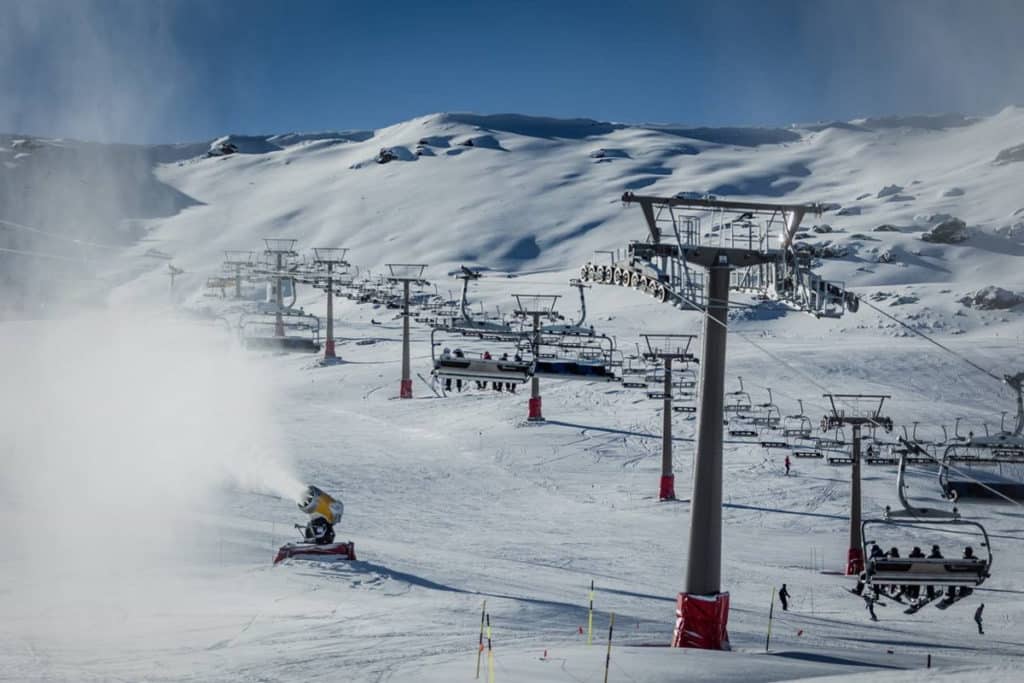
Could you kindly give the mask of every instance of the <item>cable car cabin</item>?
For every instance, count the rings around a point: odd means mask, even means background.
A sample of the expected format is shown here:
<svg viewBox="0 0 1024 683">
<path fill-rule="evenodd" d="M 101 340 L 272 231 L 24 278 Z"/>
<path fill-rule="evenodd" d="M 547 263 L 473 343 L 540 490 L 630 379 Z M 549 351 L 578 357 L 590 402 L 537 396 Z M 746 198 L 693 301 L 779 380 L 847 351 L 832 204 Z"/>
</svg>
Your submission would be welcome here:
<svg viewBox="0 0 1024 683">
<path fill-rule="evenodd" d="M 566 359 L 554 359 L 538 358 L 535 364 L 534 375 L 543 378 L 567 380 L 596 381 L 619 381 L 611 370 L 609 366 L 602 362 L 588 360 Z"/>
<path fill-rule="evenodd" d="M 895 520 L 891 518 L 884 520 L 865 520 L 862 524 L 863 549 L 865 560 L 865 584 L 903 586 L 910 585 L 943 586 L 979 586 L 989 577 L 993 559 L 987 533 L 981 524 L 960 519 L 943 519 Z M 892 537 L 883 542 L 876 540 L 875 530 L 880 525 L 898 533 L 904 557 L 870 557 L 869 547 L 876 543 L 883 549 L 888 547 Z M 938 545 L 941 536 L 942 554 L 959 555 L 967 548 L 977 549 L 976 557 L 921 557 L 913 558 L 905 556 L 910 547 L 917 545 L 925 554 L 933 544 Z"/>
<path fill-rule="evenodd" d="M 530 377 L 531 363 L 524 361 L 451 357 L 436 359 L 434 365 L 434 374 L 443 377 L 449 377 L 485 381 L 496 381 L 521 384 L 527 381 Z"/>
</svg>

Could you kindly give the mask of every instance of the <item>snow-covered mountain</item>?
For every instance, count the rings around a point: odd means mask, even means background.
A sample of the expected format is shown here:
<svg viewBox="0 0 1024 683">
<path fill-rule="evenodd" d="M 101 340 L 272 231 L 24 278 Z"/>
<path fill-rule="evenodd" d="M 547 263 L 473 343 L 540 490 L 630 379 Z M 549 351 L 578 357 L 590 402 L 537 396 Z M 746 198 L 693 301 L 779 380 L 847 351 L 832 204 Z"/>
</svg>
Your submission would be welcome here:
<svg viewBox="0 0 1024 683">
<path fill-rule="evenodd" d="M 827 676 L 832 680 L 911 681 L 935 672 L 936 680 L 1016 681 L 1024 648 L 1024 556 L 1019 505 L 961 500 L 962 515 L 986 524 L 995 556 L 993 576 L 962 604 L 908 614 L 892 599 L 873 623 L 846 576 L 850 470 L 821 458 L 783 463 L 789 451 L 731 434 L 724 445 L 722 589 L 731 592 L 731 654 L 657 647 L 668 643 L 685 565 L 696 424 L 693 413 L 672 413 L 678 501 L 660 503 L 662 402 L 619 384 L 542 380 L 546 424 L 526 424 L 526 394 L 472 387 L 441 398 L 416 377 L 413 400 L 398 401 L 401 326 L 386 310 L 337 301 L 339 364 L 321 368 L 308 354 L 242 353 L 220 324 L 181 315 L 168 302 L 168 261 L 183 270 L 170 297 L 187 308 L 223 302 L 200 293 L 228 249 L 261 249 L 263 237 L 293 237 L 300 248 L 346 246 L 354 263 L 377 270 L 386 262 L 425 262 L 429 279 L 451 288 L 446 272 L 464 263 L 497 271 L 473 285 L 472 299 L 507 307 L 512 291 L 553 291 L 567 316 L 576 306 L 566 282 L 594 252 L 645 237 L 640 211 L 622 206 L 622 191 L 712 193 L 722 197 L 826 204 L 800 236 L 826 277 L 843 280 L 872 304 L 941 339 L 943 350 L 914 337 L 867 306 L 836 321 L 781 313 L 770 306 L 738 309 L 729 329 L 726 388 L 736 400 L 742 376 L 750 402 L 817 423 L 830 408 L 823 392 L 886 393 L 885 412 L 898 427 L 877 444 L 890 446 L 905 425 L 939 453 L 946 437 L 998 430 L 1013 399 L 998 375 L 1021 370 L 1024 231 L 1024 109 L 1009 108 L 990 118 L 905 117 L 770 129 L 696 128 L 498 115 L 436 114 L 375 131 L 225 137 L 189 145 L 119 146 L 0 136 L 0 249 L 1 312 L 34 318 L 40 303 L 57 298 L 111 304 L 103 310 L 0 323 L 0 445 L 0 609 L 0 681 L 262 680 L 471 681 L 482 605 L 492 616 L 497 681 L 601 681 L 607 651 L 598 645 L 617 614 L 609 680 L 778 681 Z M 294 492 L 311 482 L 346 501 L 339 537 L 356 541 L 359 562 L 270 566 L 274 553 L 300 519 Z M 642 332 L 700 333 L 700 314 L 666 307 L 626 287 L 593 288 L 587 298 L 588 319 L 629 353 Z M 896 466 L 877 462 L 863 469 L 863 513 L 876 517 L 896 501 Z M 879 539 L 902 550 L 939 541 L 950 558 L 979 536 L 897 528 Z M 935 467 L 920 463 L 907 473 L 908 496 L 923 505 L 942 508 Z M 416 376 L 430 373 L 433 337 L 425 326 L 412 326 L 411 365 Z M 775 609 L 770 649 L 765 639 L 770 601 L 784 581 L 792 597 L 788 612 Z M 299 289 L 300 304 L 323 315 L 322 293 Z M 984 601 L 987 636 L 977 633 L 970 614 Z M 588 600 L 594 599 L 595 646 L 587 646 Z M 471 338 L 453 338 L 472 355 L 487 348 Z"/>
<path fill-rule="evenodd" d="M 138 258 L 156 247 L 185 269 L 183 297 L 217 269 L 224 249 L 257 248 L 265 236 L 294 236 L 300 248 L 344 244 L 354 262 L 373 268 L 389 261 L 424 261 L 438 274 L 464 263 L 515 273 L 574 270 L 597 250 L 617 247 L 644 234 L 639 212 L 624 209 L 619 200 L 625 190 L 667 195 L 683 191 L 709 192 L 720 197 L 825 203 L 824 215 L 806 219 L 805 243 L 823 257 L 822 272 L 855 288 L 881 289 L 889 301 L 950 303 L 989 285 L 1021 290 L 1019 256 L 1024 255 L 1024 201 L 1019 191 L 1024 174 L 1024 109 L 1010 106 L 993 117 L 973 118 L 954 115 L 898 117 L 776 128 L 723 128 L 619 124 L 510 115 L 433 114 L 374 131 L 225 137 L 199 144 L 144 147 L 99 145 L 8 136 L 0 138 L 0 218 L 103 244 L 132 245 L 113 266 L 121 298 L 147 297 L 166 288 L 164 264 Z M 56 239 L 9 228 L 0 233 L 3 245 L 69 253 Z M 105 250 L 85 249 L 92 260 Z M 935 288 L 949 290 L 932 301 Z"/>
</svg>

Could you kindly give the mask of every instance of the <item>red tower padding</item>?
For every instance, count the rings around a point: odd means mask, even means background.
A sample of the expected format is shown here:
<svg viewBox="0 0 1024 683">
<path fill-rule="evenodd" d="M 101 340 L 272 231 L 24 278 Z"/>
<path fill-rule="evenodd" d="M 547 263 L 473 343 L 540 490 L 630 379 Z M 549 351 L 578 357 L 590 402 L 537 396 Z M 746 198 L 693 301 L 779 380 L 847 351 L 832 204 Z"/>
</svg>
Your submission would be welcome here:
<svg viewBox="0 0 1024 683">
<path fill-rule="evenodd" d="M 864 569 L 864 560 L 862 548 L 850 548 L 848 552 L 848 561 L 846 571 L 846 575 L 859 575 Z"/>
<path fill-rule="evenodd" d="M 335 344 L 334 339 L 325 339 L 325 348 L 324 359 L 336 359 L 335 348 Z"/>
<path fill-rule="evenodd" d="M 659 499 L 663 501 L 670 500 L 675 500 L 676 496 L 674 490 L 674 475 L 663 475 L 660 480 Z"/>
<path fill-rule="evenodd" d="M 412 385 L 412 379 L 406 380 L 401 380 L 400 393 L 400 398 L 405 399 L 409 399 L 413 398 Z"/>
<path fill-rule="evenodd" d="M 676 623 L 673 637 L 672 646 L 714 650 L 730 650 L 727 629 L 729 606 L 729 593 L 722 593 L 708 596 L 680 593 L 677 598 Z"/>
<path fill-rule="evenodd" d="M 528 420 L 533 421 L 541 421 L 544 419 L 542 415 L 542 399 L 539 397 L 529 399 L 528 404 Z"/>
</svg>

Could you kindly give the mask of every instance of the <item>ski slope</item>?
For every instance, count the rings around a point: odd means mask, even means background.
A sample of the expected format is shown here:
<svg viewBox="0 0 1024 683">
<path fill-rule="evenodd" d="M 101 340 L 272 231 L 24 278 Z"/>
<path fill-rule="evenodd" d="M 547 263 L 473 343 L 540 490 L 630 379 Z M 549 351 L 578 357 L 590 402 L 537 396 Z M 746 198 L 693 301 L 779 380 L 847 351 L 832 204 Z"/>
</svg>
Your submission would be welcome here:
<svg viewBox="0 0 1024 683">
<path fill-rule="evenodd" d="M 445 271 L 466 262 L 495 270 L 472 289 L 473 302 L 510 311 L 512 291 L 561 293 L 559 309 L 572 318 L 578 304 L 565 283 L 594 251 L 644 237 L 641 217 L 618 202 L 623 189 L 666 194 L 687 190 L 780 201 L 822 201 L 860 208 L 860 214 L 807 219 L 839 230 L 809 238 L 861 245 L 848 257 L 822 260 L 822 271 L 863 293 L 892 292 L 879 306 L 996 373 L 1018 371 L 1024 353 L 1020 307 L 986 312 L 957 303 L 960 297 L 989 285 L 1021 290 L 1018 216 L 1020 166 L 991 162 L 1017 139 L 1024 112 L 1012 108 L 984 120 L 866 121 L 782 130 L 689 129 L 511 117 L 433 115 L 374 132 L 238 139 L 240 154 L 164 160 L 153 168 L 157 181 L 191 199 L 172 215 L 144 219 L 147 239 L 93 265 L 110 293 L 94 311 L 1 323 L 5 465 L 0 487 L 5 552 L 0 562 L 0 681 L 260 680 L 469 681 L 475 672 L 481 602 L 492 616 L 495 681 L 600 681 L 609 616 L 616 615 L 609 681 L 919 680 L 925 676 L 1013 681 L 1024 649 L 1024 518 L 1020 506 L 963 503 L 961 512 L 987 526 L 996 556 L 992 579 L 960 605 L 909 616 L 890 603 L 873 624 L 844 576 L 849 470 L 796 459 L 793 476 L 783 475 L 782 453 L 730 439 L 725 454 L 723 589 L 731 592 L 731 654 L 667 649 L 686 561 L 694 420 L 675 415 L 677 503 L 659 503 L 661 403 L 615 385 L 543 381 L 545 425 L 525 425 L 526 395 L 473 390 L 440 399 L 415 379 L 415 400 L 398 401 L 401 324 L 386 312 L 345 302 L 336 305 L 339 366 L 318 367 L 313 356 L 243 352 L 222 328 L 193 312 L 223 305 L 200 291 L 227 249 L 259 247 L 261 237 L 287 235 L 304 247 L 344 245 L 352 261 L 375 270 L 387 262 L 423 261 L 442 290 L 451 287 Z M 834 322 L 764 308 L 737 312 L 730 326 L 727 390 L 741 377 L 756 402 L 771 388 L 784 415 L 796 412 L 798 397 L 815 423 L 825 411 L 825 391 L 892 394 L 890 414 L 898 425 L 918 421 L 932 439 L 957 416 L 998 428 L 999 411 L 1013 409 L 1007 389 L 865 307 Z M 359 562 L 269 564 L 301 516 L 292 499 L 306 482 L 340 495 L 347 509 L 337 536 L 355 541 Z M 700 333 L 700 315 L 663 307 L 629 289 L 596 287 L 588 292 L 588 321 L 627 348 L 645 331 Z M 864 514 L 895 504 L 895 467 L 864 467 Z M 944 212 L 963 218 L 973 232 L 966 242 L 948 245 L 921 242 L 927 215 Z M 919 467 L 909 478 L 913 498 L 939 505 L 934 471 Z M 164 264 L 140 258 L 156 245 L 187 271 L 169 298 Z M 776 609 L 770 651 L 764 653 L 769 602 L 782 582 L 793 595 L 788 613 Z M 428 375 L 430 364 L 429 330 L 414 325 L 413 372 Z M 595 581 L 594 645 L 586 644 L 588 588 Z M 303 289 L 298 303 L 323 316 L 319 293 Z M 379 165 L 372 159 L 381 146 L 398 149 L 399 160 Z M 979 636 L 970 615 L 984 601 L 987 635 Z M 894 183 L 912 200 L 876 196 Z M 892 249 L 896 262 L 872 260 L 875 247 Z M 434 155 L 414 156 L 418 140 L 428 139 Z"/>
</svg>

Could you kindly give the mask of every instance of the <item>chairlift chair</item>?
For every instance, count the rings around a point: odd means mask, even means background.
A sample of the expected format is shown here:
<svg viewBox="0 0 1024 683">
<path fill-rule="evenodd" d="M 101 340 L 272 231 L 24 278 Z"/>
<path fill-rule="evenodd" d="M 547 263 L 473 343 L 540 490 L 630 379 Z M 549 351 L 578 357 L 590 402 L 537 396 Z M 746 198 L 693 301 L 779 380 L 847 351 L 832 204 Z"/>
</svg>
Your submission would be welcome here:
<svg viewBox="0 0 1024 683">
<path fill-rule="evenodd" d="M 783 421 L 783 436 L 804 439 L 811 438 L 813 431 L 813 426 L 810 420 L 804 412 L 802 399 L 798 399 L 800 410 L 798 414 L 786 416 Z"/>
<path fill-rule="evenodd" d="M 737 377 L 741 388 L 737 391 L 726 393 L 726 401 L 723 407 L 723 411 L 727 413 L 742 413 L 752 411 L 753 405 L 750 396 L 744 389 L 742 377 Z"/>
<path fill-rule="evenodd" d="M 861 527 L 865 567 L 865 584 L 877 586 L 949 586 L 969 589 L 981 585 L 991 574 L 993 555 L 987 530 L 980 523 L 962 519 L 957 509 L 946 511 L 914 506 L 907 500 L 905 479 L 906 459 L 905 455 L 900 458 L 897 479 L 897 495 L 902 509 L 896 511 L 887 506 L 884 517 L 864 520 Z M 887 528 L 900 537 L 902 547 L 939 545 L 935 539 L 953 537 L 958 539 L 966 546 L 984 548 L 984 555 L 968 558 L 945 557 L 941 558 L 870 557 L 869 546 L 878 542 L 879 536 L 874 532 Z M 891 541 L 886 541 L 879 546 L 886 547 Z M 950 545 L 946 543 L 946 553 L 950 552 Z M 968 536 L 971 542 L 962 542 Z"/>
</svg>

